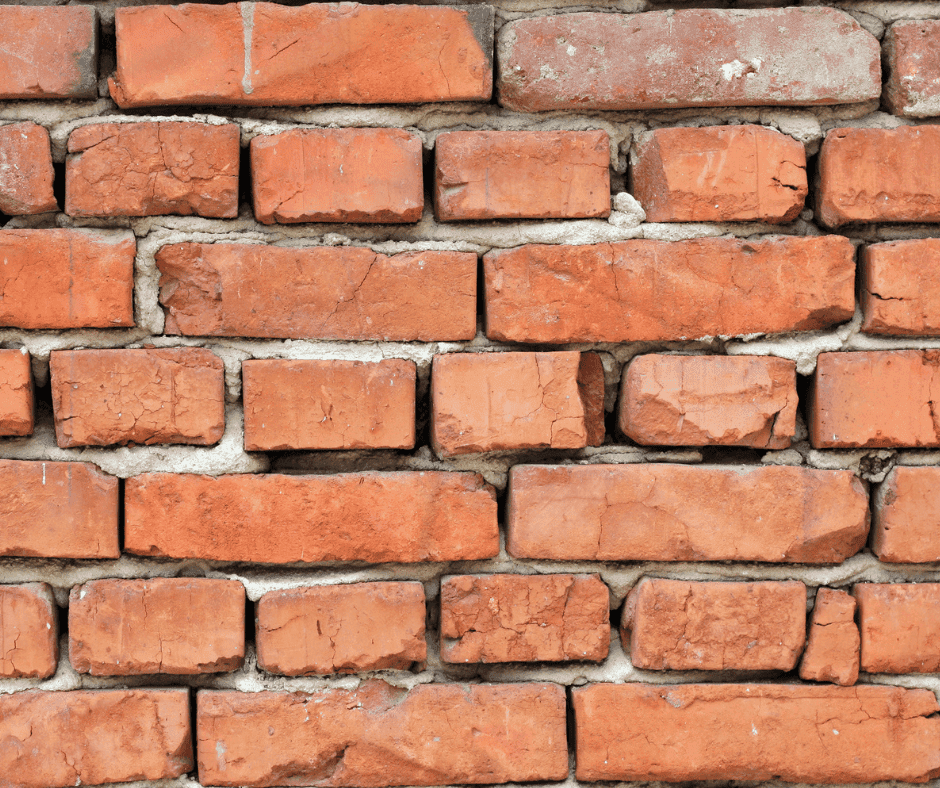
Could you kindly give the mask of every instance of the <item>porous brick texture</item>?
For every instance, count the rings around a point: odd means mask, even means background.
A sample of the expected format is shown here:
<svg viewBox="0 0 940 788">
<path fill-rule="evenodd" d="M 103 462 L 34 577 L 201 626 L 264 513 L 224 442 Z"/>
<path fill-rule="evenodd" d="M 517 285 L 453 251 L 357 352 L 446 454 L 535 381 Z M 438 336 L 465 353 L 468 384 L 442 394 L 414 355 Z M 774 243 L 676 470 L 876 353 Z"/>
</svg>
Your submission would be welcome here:
<svg viewBox="0 0 940 788">
<path fill-rule="evenodd" d="M 57 609 L 51 587 L 45 583 L 33 583 L 21 585 L 0 585 L 0 678 L 45 678 L 55 674 L 58 662 L 58 630 Z"/>
<path fill-rule="evenodd" d="M 940 480 L 940 467 L 897 467 L 889 473 L 873 498 L 872 550 L 881 561 L 889 563 L 922 563 L 940 561 L 940 501 L 936 494 Z"/>
<path fill-rule="evenodd" d="M 860 583 L 853 590 L 858 605 L 861 642 L 861 670 L 871 673 L 937 673 L 940 669 L 940 584 L 933 583 L 911 584 Z"/>
<path fill-rule="evenodd" d="M 940 22 L 932 19 L 911 21 L 899 21 L 891 25 L 886 32 L 883 45 L 887 73 L 884 88 L 884 99 L 891 112 L 902 117 L 925 118 L 940 115 L 940 54 L 937 49 L 940 44 Z"/>
<path fill-rule="evenodd" d="M 16 215 L 36 214 L 57 210 L 57 201 L 53 192 L 53 182 L 54 176 L 49 134 L 45 128 L 36 124 L 26 122 L 0 126 L 0 212 Z"/>
<path fill-rule="evenodd" d="M 34 431 L 34 394 L 30 358 L 28 354 L 19 350 L 0 350 L 0 436 L 28 436 Z"/>
<path fill-rule="evenodd" d="M 831 682 L 843 686 L 855 684 L 859 673 L 860 637 L 858 626 L 855 622 L 856 601 L 848 592 L 827 588 L 820 588 L 817 593 L 810 623 L 806 647 L 799 669 L 799 675 L 802 679 L 823 682 Z"/>
<path fill-rule="evenodd" d="M 865 333 L 883 335 L 925 336 L 940 335 L 940 240 L 926 238 L 914 240 L 880 243 L 864 246 L 860 258 L 861 290 L 860 302 L 864 315 L 862 329 Z"/>
</svg>

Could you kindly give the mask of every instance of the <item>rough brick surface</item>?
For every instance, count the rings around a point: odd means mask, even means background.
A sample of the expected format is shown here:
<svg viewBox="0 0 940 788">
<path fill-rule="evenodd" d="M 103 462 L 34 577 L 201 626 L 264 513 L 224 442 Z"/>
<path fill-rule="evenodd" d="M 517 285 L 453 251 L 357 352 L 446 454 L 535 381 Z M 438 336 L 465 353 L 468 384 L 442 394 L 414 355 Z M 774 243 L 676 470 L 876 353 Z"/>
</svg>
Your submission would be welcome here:
<svg viewBox="0 0 940 788">
<path fill-rule="evenodd" d="M 238 212 L 239 129 L 235 124 L 213 125 L 191 122 L 136 122 L 92 124 L 76 128 L 68 138 L 65 212 L 72 216 L 145 216 L 170 214 L 195 215 L 217 218 L 235 218 Z"/>
<path fill-rule="evenodd" d="M 940 723 L 937 700 L 932 691 L 881 686 L 836 687 L 788 685 L 699 685 L 663 686 L 602 684 L 573 690 L 577 749 L 577 779 L 585 781 L 608 780 L 751 780 L 808 783 L 866 783 L 888 780 L 920 782 L 940 775 Z"/>
<path fill-rule="evenodd" d="M 125 550 L 141 555 L 275 563 L 335 561 L 363 561 L 368 563 L 467 560 L 495 557 L 499 548 L 495 494 L 477 474 L 437 472 L 358 473 L 316 476 L 254 475 L 205 476 L 168 474 L 143 474 L 127 480 L 125 487 Z"/>
<path fill-rule="evenodd" d="M 0 772 L 8 785 L 26 788 L 65 788 L 70 786 L 175 778 L 192 769 L 193 759 L 188 690 L 180 688 L 161 690 L 120 690 L 16 693 L 0 697 L 0 738 L 5 744 L 0 750 Z"/>
<path fill-rule="evenodd" d="M 861 670 L 871 673 L 890 673 L 895 674 L 940 672 L 940 583 L 902 583 L 890 584 L 860 583 L 852 589 L 858 604 L 861 644 Z"/>
<path fill-rule="evenodd" d="M 250 147 L 254 214 L 261 223 L 340 222 L 391 223 L 417 222 L 421 217 L 424 202 L 421 139 L 400 129 L 345 128 L 341 129 L 295 129 L 274 135 L 254 137 Z"/>
<path fill-rule="evenodd" d="M 407 670 L 416 662 L 425 661 L 427 654 L 425 635 L 425 595 L 423 585 L 415 582 L 369 582 L 293 589 L 266 593 L 257 603 L 257 642 L 259 666 L 268 672 L 293 676 L 391 669 Z"/>
<path fill-rule="evenodd" d="M 426 685 L 409 690 L 397 689 L 382 682 L 367 682 L 357 690 L 328 690 L 312 695 L 280 693 L 200 692 L 197 697 L 199 783 L 208 786 L 279 786 L 288 781 L 298 785 L 345 786 L 443 785 L 469 783 L 495 783 L 564 779 L 568 772 L 564 688 L 554 684 Z"/>
<path fill-rule="evenodd" d="M 97 467 L 88 463 L 0 460 L 0 536 L 0 555 L 75 558 L 115 558 L 119 557 L 118 534 L 118 479 L 100 472 Z"/>
<path fill-rule="evenodd" d="M 893 563 L 920 563 L 940 561 L 940 500 L 936 493 L 940 486 L 940 467 L 895 467 L 887 476 L 873 497 L 872 550 L 881 561 Z"/>
<path fill-rule="evenodd" d="M 435 143 L 435 213 L 439 221 L 526 218 L 575 218 L 608 216 L 611 208 L 610 181 L 610 140 L 606 131 L 575 132 L 567 131 L 465 131 L 445 133 L 438 136 Z"/>
<path fill-rule="evenodd" d="M 889 27 L 883 41 L 884 60 L 887 73 L 884 90 L 884 101 L 892 113 L 906 117 L 928 117 L 940 115 L 940 21 L 926 19 L 911 21 L 898 21 Z"/>
<path fill-rule="evenodd" d="M 634 358 L 624 372 L 619 410 L 619 426 L 627 437 L 643 445 L 721 445 L 776 449 L 788 448 L 794 436 L 797 405 L 795 362 L 783 359 L 757 356 L 683 356 L 650 354 Z"/>
<path fill-rule="evenodd" d="M 926 238 L 906 241 L 895 241 L 870 245 L 863 248 L 860 255 L 861 288 L 860 301 L 864 316 L 862 328 L 865 333 L 912 336 L 940 334 L 940 240 Z"/>
<path fill-rule="evenodd" d="M 294 449 L 312 449 L 413 448 L 415 441 L 415 401 L 416 367 L 414 362 L 396 359 L 372 363 L 353 361 L 317 360 L 249 360 L 242 363 L 244 411 L 245 449 L 251 451 Z"/>
<path fill-rule="evenodd" d="M 57 202 L 53 192 L 54 175 L 51 154 L 49 133 L 44 127 L 28 122 L 0 126 L 0 212 L 13 215 L 36 214 L 58 210 Z"/>
<path fill-rule="evenodd" d="M 802 582 L 697 582 L 644 578 L 627 596 L 621 623 L 621 635 L 635 667 L 656 670 L 793 670 L 804 646 L 806 629 L 806 588 Z"/>
<path fill-rule="evenodd" d="M 53 351 L 50 357 L 51 384 L 57 444 L 62 447 L 93 445 L 179 443 L 210 445 L 218 442 L 224 431 L 224 373 L 222 361 L 210 351 L 200 348 Z"/>
<path fill-rule="evenodd" d="M 69 603 L 69 657 L 72 667 L 79 672 L 95 675 L 184 674 L 210 673 L 234 670 L 242 664 L 245 651 L 245 590 L 239 581 L 198 578 L 159 578 L 146 580 L 96 580 L 72 588 Z"/>
<path fill-rule="evenodd" d="M 801 143 L 771 128 L 749 125 L 722 127 L 657 129 L 641 137 L 637 143 L 631 170 L 631 193 L 644 206 L 647 222 L 745 221 L 790 222 L 799 215 L 808 192 L 805 149 Z"/>
<path fill-rule="evenodd" d="M 511 21 L 500 29 L 498 43 L 498 97 L 502 106 L 527 112 L 566 109 L 592 109 L 609 110 L 725 106 L 842 104 L 878 98 L 881 91 L 879 42 L 844 12 L 825 7 L 740 10 L 673 10 L 634 14 L 586 13 L 549 15 Z"/>
<path fill-rule="evenodd" d="M 563 560 L 754 561 L 767 562 L 838 563 L 862 549 L 868 533 L 868 498 L 863 484 L 850 471 L 821 471 L 789 466 L 733 468 L 638 464 L 634 465 L 556 466 L 515 466 L 510 472 L 507 536 L 507 551 L 515 557 Z"/>
<path fill-rule="evenodd" d="M 0 8 L 0 99 L 25 99 L 92 98 L 97 97 L 98 25 L 96 11 L 92 6 L 29 7 L 5 5 Z"/>
<path fill-rule="evenodd" d="M 940 447 L 940 413 L 934 413 L 933 403 L 940 398 L 940 350 L 899 350 L 846 353 L 823 353 L 819 355 L 809 403 L 809 429 L 812 446 L 819 448 L 897 447 Z"/>
<path fill-rule="evenodd" d="M 122 107 L 174 104 L 275 105 L 409 103 L 490 99 L 492 87 L 493 10 L 487 7 L 446 8 L 409 5 L 378 6 L 322 3 L 293 8 L 260 1 L 249 6 L 187 4 L 167 9 L 152 7 L 117 9 L 115 16 L 117 36 L 117 71 L 110 83 L 112 97 Z"/>
<path fill-rule="evenodd" d="M 71 230 L 0 230 L 0 294 L 0 325 L 29 329 L 105 328 L 133 326 L 133 273 L 136 242 L 128 232 L 104 234 Z"/>
<path fill-rule="evenodd" d="M 821 587 L 817 592 L 808 634 L 808 641 L 799 669 L 799 677 L 805 680 L 826 681 L 845 686 L 856 684 L 859 669 L 860 636 L 855 620 L 856 603 L 854 597 L 843 591 Z"/>
<path fill-rule="evenodd" d="M 551 353 L 506 353 L 437 355 L 433 360 L 431 387 L 431 445 L 440 456 L 509 449 L 532 448 L 581 448 L 603 442 L 603 386 L 597 386 L 596 367 L 601 366 L 596 354 L 573 352 Z"/>
<path fill-rule="evenodd" d="M 441 658 L 446 662 L 519 662 L 572 660 L 601 661 L 607 656 L 610 640 L 609 591 L 599 577 L 564 574 L 526 576 L 510 575 L 456 576 L 443 579 L 441 585 Z"/>
<path fill-rule="evenodd" d="M 167 312 L 166 333 L 173 334 L 286 338 L 312 338 L 353 340 L 448 341 L 472 339 L 476 332 L 476 254 L 446 251 L 424 251 L 385 256 L 365 248 L 349 247 L 282 248 L 262 245 L 183 243 L 161 247 L 155 259 L 162 274 L 160 300 Z"/>
<path fill-rule="evenodd" d="M 26 677 L 45 678 L 55 673 L 58 660 L 58 637 L 57 610 L 51 587 L 45 583 L 30 583 L 22 585 L 0 586 L 0 677 Z"/>
<path fill-rule="evenodd" d="M 581 246 L 557 245 L 529 245 L 484 255 L 487 336 L 496 340 L 545 343 L 654 341 L 701 338 L 705 336 L 779 332 L 818 329 L 849 320 L 854 313 L 854 249 L 846 237 L 829 236 L 813 238 L 776 238 L 768 240 L 704 239 L 675 242 L 644 240 Z"/>
<path fill-rule="evenodd" d="M 26 436 L 32 434 L 34 426 L 34 397 L 30 358 L 29 354 L 16 349 L 0 350 L 0 436 Z"/>
</svg>

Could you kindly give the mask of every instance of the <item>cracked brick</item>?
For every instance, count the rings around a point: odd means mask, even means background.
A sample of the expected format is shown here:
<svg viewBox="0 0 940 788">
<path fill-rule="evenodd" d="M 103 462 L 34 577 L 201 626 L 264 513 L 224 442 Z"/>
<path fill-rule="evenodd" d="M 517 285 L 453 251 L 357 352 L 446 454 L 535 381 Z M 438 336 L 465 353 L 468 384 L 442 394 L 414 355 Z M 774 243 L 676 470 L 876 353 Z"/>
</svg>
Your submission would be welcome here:
<svg viewBox="0 0 940 788">
<path fill-rule="evenodd" d="M 860 303 L 864 316 L 861 328 L 864 333 L 897 336 L 928 336 L 940 334 L 940 239 L 918 239 L 874 244 L 863 247 L 860 256 L 861 285 L 860 290 Z"/>
<path fill-rule="evenodd" d="M 0 350 L 0 436 L 27 436 L 32 434 L 34 426 L 34 396 L 30 357 L 29 354 L 16 349 Z"/>
<path fill-rule="evenodd" d="M 0 585 L 0 677 L 11 678 L 47 678 L 56 672 L 58 660 L 58 613 L 51 587 L 45 583 L 30 583 L 21 585 Z"/>
<path fill-rule="evenodd" d="M 817 592 L 809 629 L 807 644 L 799 669 L 799 677 L 805 680 L 826 681 L 845 686 L 856 684 L 859 670 L 860 636 L 855 620 L 856 603 L 854 598 L 846 592 L 828 588 L 820 588 Z"/>
<path fill-rule="evenodd" d="M 26 122 L 10 124 L 0 127 L 0 212 L 12 215 L 29 215 L 56 211 L 58 207 L 53 191 L 54 175 L 49 134 L 45 128 L 33 123 Z"/>
</svg>

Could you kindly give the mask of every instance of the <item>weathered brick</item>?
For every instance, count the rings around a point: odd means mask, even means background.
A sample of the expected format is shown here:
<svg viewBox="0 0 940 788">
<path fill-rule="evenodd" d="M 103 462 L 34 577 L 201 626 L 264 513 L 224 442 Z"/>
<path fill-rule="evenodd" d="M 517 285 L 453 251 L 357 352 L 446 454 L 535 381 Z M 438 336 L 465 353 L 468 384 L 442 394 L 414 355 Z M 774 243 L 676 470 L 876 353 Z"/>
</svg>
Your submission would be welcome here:
<svg viewBox="0 0 940 788">
<path fill-rule="evenodd" d="M 940 447 L 940 415 L 934 414 L 933 405 L 940 382 L 940 351 L 899 350 L 886 351 L 821 353 L 818 357 L 808 405 L 810 441 L 817 448 L 903 447 Z"/>
<path fill-rule="evenodd" d="M 843 591 L 821 587 L 817 592 L 810 625 L 807 645 L 799 669 L 799 677 L 805 680 L 826 681 L 846 686 L 855 684 L 859 671 L 860 635 L 855 620 L 856 603 L 854 597 Z"/>
<path fill-rule="evenodd" d="M 870 673 L 890 673 L 895 674 L 940 672 L 940 583 L 906 583 L 888 584 L 862 583 L 854 586 L 853 591 L 858 605 L 861 642 L 861 670 Z"/>
<path fill-rule="evenodd" d="M 51 587 L 45 583 L 30 583 L 22 585 L 0 586 L 0 676 L 45 678 L 55 674 L 58 660 L 58 637 L 57 610 Z"/>
<path fill-rule="evenodd" d="M 28 329 L 108 328 L 133 326 L 133 273 L 136 244 L 132 234 L 123 232 L 105 234 L 70 230 L 41 229 L 37 230 L 0 230 L 0 325 Z"/>
<path fill-rule="evenodd" d="M 166 334 L 358 340 L 451 341 L 472 339 L 476 332 L 476 254 L 445 251 L 424 251 L 385 256 L 366 248 L 342 247 L 284 248 L 260 245 L 183 243 L 161 247 L 155 261 L 162 274 L 160 300 L 167 312 Z"/>
<path fill-rule="evenodd" d="M 795 363 L 785 359 L 756 356 L 683 356 L 650 354 L 635 357 L 624 372 L 619 410 L 619 426 L 627 437 L 643 445 L 721 445 L 776 449 L 788 448 L 794 436 L 798 402 Z"/>
<path fill-rule="evenodd" d="M 788 222 L 796 219 L 803 207 L 808 192 L 805 149 L 801 143 L 773 129 L 754 125 L 717 127 L 657 129 L 642 136 L 637 142 L 631 169 L 631 192 L 644 208 L 647 220 L 653 222 L 749 221 Z"/>
<path fill-rule="evenodd" d="M 883 41 L 883 55 L 886 71 L 884 91 L 884 101 L 892 113 L 906 117 L 930 117 L 940 115 L 940 21 L 926 19 L 911 21 L 897 21 L 888 28 Z"/>
<path fill-rule="evenodd" d="M 214 125 L 192 122 L 134 122 L 92 124 L 76 128 L 69 136 L 66 169 L 65 212 L 72 216 L 143 216 L 175 214 L 234 219 L 238 213 L 239 152 L 239 127 L 234 124 Z"/>
<path fill-rule="evenodd" d="M 581 246 L 559 245 L 530 245 L 485 254 L 486 332 L 491 339 L 514 342 L 541 343 L 653 341 L 818 329 L 849 320 L 854 314 L 854 249 L 846 237 L 785 237 L 759 241 L 714 238 L 674 242 L 644 240 Z"/>
<path fill-rule="evenodd" d="M 285 783 L 365 787 L 563 780 L 568 774 L 564 688 L 554 684 L 422 685 L 406 691 L 376 681 L 362 684 L 358 690 L 327 690 L 313 694 L 264 692 L 254 693 L 199 691 L 197 699 L 199 783 L 208 786 L 273 786 Z"/>
<path fill-rule="evenodd" d="M 822 564 L 839 563 L 864 547 L 868 532 L 868 498 L 863 484 L 850 471 L 823 471 L 791 466 L 740 468 L 634 464 L 581 466 L 515 466 L 510 470 L 507 535 L 507 551 L 515 557 L 563 560 L 747 561 Z"/>
<path fill-rule="evenodd" d="M 61 447 L 93 445 L 179 443 L 210 445 L 218 442 L 224 431 L 224 371 L 221 359 L 203 348 L 136 349 L 53 351 L 50 356 L 51 387 L 57 444 Z"/>
<path fill-rule="evenodd" d="M 861 289 L 860 301 L 864 316 L 862 328 L 865 333 L 912 336 L 940 334 L 940 239 L 918 239 L 916 240 L 886 242 L 863 247 L 860 256 Z"/>
<path fill-rule="evenodd" d="M 243 662 L 245 651 L 245 590 L 239 581 L 198 578 L 157 578 L 146 580 L 96 580 L 72 588 L 69 603 L 69 660 L 75 671 L 94 675 L 189 674 L 222 672 L 238 668 Z"/>
<path fill-rule="evenodd" d="M 30 357 L 24 350 L 10 349 L 0 351 L 0 436 L 26 436 L 32 434 L 34 427 L 34 396 Z"/>
<path fill-rule="evenodd" d="M 124 690 L 24 692 L 0 696 L 0 739 L 5 743 L 0 749 L 0 771 L 7 785 L 23 788 L 64 788 L 72 786 L 175 778 L 193 769 L 193 754 L 188 691 L 185 687 L 159 690 Z"/>
<path fill-rule="evenodd" d="M 413 663 L 425 661 L 427 654 L 425 635 L 425 593 L 421 582 L 369 582 L 274 591 L 264 594 L 257 604 L 257 641 L 259 666 L 268 672 L 293 676 L 391 669 L 409 669 Z"/>
<path fill-rule="evenodd" d="M 437 472 L 397 472 L 304 476 L 282 475 L 230 475 L 217 477 L 169 474 L 144 474 L 128 479 L 125 488 L 125 550 L 142 555 L 272 563 L 358 561 L 370 563 L 469 560 L 495 557 L 499 548 L 495 493 L 477 474 Z"/>
<path fill-rule="evenodd" d="M 0 6 L 0 99 L 24 99 L 93 98 L 97 96 L 98 26 L 96 10 L 90 6 L 27 7 L 14 5 Z"/>
<path fill-rule="evenodd" d="M 844 12 L 828 8 L 769 8 L 742 10 L 689 9 L 630 14 L 608 13 L 581 13 L 541 16 L 511 21 L 500 29 L 497 47 L 499 103 L 519 111 L 652 109 L 657 108 L 772 105 L 787 106 L 852 103 L 878 98 L 881 92 L 879 42 Z"/>
<path fill-rule="evenodd" d="M 435 143 L 435 212 L 439 221 L 527 218 L 576 218 L 608 216 L 611 208 L 609 135 L 602 131 L 466 131 L 445 133 L 438 136 Z"/>
<path fill-rule="evenodd" d="M 819 185 L 816 191 L 818 200 L 817 216 L 824 225 L 833 227 L 862 222 L 940 222 L 940 158 L 935 154 L 940 146 L 940 126 L 918 126 L 904 126 L 894 129 L 837 128 L 828 132 L 819 153 Z"/>
<path fill-rule="evenodd" d="M 873 497 L 872 550 L 880 561 L 894 563 L 922 563 L 940 561 L 940 497 L 935 493 L 940 487 L 940 467 L 906 467 L 900 466 L 891 470 Z"/>
<path fill-rule="evenodd" d="M 53 192 L 54 174 L 51 153 L 49 133 L 44 127 L 30 122 L 25 122 L 0 126 L 0 212 L 11 215 L 36 214 L 58 210 L 57 202 Z M 3 13 L 0 9 L 0 21 Z"/>
<path fill-rule="evenodd" d="M 631 591 L 626 600 L 621 625 L 621 637 L 635 667 L 656 670 L 793 670 L 803 649 L 806 632 L 806 588 L 802 582 L 697 582 L 644 578 Z"/>
<path fill-rule="evenodd" d="M 602 378 L 599 386 L 595 368 L 602 366 L 596 354 L 573 352 L 537 353 L 438 354 L 433 360 L 431 384 L 431 445 L 440 456 L 520 448 L 581 448 L 602 443 L 604 438 L 603 413 L 604 392 Z"/>
<path fill-rule="evenodd" d="M 415 401 L 416 367 L 414 362 L 396 358 L 374 363 L 330 360 L 249 360 L 242 363 L 245 445 L 247 451 L 307 449 L 413 448 L 415 443 Z"/>
<path fill-rule="evenodd" d="M 118 534 L 118 480 L 102 472 L 90 463 L 0 460 L 0 536 L 0 555 L 75 558 L 115 558 L 119 557 Z"/>
<path fill-rule="evenodd" d="M 829 686 L 738 684 L 660 686 L 599 684 L 573 690 L 576 735 L 577 778 L 582 781 L 613 780 L 665 781 L 706 780 L 782 781 L 801 783 L 865 783 L 887 781 L 923 782 L 940 774 L 940 709 L 933 691 L 882 686 L 833 687 Z"/>
<path fill-rule="evenodd" d="M 294 8 L 260 1 L 252 4 L 156 6 L 116 9 L 117 71 L 110 83 L 112 97 L 122 107 L 186 104 L 271 105 L 418 103 L 437 101 L 489 100 L 492 90 L 493 11 L 490 7 L 351 6 L 340 3 L 317 3 Z"/>
<path fill-rule="evenodd" d="M 483 576 L 464 575 L 444 578 L 441 583 L 441 657 L 445 662 L 460 663 L 470 662 L 549 661 L 579 660 L 600 661 L 607 657 L 610 642 L 609 591 L 599 577 L 564 574 L 520 576 L 507 574 Z"/>
</svg>

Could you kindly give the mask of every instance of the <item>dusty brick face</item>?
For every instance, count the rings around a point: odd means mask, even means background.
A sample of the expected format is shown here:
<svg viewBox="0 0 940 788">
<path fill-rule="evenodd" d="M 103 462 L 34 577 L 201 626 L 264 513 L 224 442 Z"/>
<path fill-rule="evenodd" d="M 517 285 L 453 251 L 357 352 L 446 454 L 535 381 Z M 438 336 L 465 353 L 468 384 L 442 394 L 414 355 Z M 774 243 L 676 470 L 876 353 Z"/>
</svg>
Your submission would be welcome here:
<svg viewBox="0 0 940 788">
<path fill-rule="evenodd" d="M 425 635 L 425 595 L 423 585 L 415 582 L 371 582 L 273 591 L 263 595 L 257 604 L 257 641 L 259 666 L 268 672 L 292 676 L 391 669 L 406 670 L 427 658 Z"/>
<path fill-rule="evenodd" d="M 870 673 L 934 673 L 940 671 L 940 583 L 902 583 L 890 584 L 862 583 L 854 586 L 853 592 L 858 604 L 861 645 L 861 670 Z"/>
<path fill-rule="evenodd" d="M 419 137 L 399 129 L 346 128 L 342 129 L 295 129 L 274 135 L 254 137 L 250 146 L 254 214 L 261 223 L 340 222 L 391 223 L 417 222 L 421 218 L 424 202 L 423 189 L 422 144 Z"/>
<path fill-rule="evenodd" d="M 75 671 L 100 676 L 125 676 L 145 674 L 193 674 L 223 672 L 241 667 L 245 652 L 245 590 L 239 581 L 196 578 L 159 578 L 147 580 L 96 580 L 72 588 L 69 603 L 69 660 Z"/>
<path fill-rule="evenodd" d="M 940 334 L 940 239 L 918 239 L 907 241 L 896 241 L 871 245 L 863 248 L 860 255 L 861 290 L 860 301 L 864 316 L 862 328 L 865 333 L 912 336 Z"/>
<path fill-rule="evenodd" d="M 926 19 L 922 20 L 896 22 L 887 29 L 883 43 L 884 60 L 887 73 L 884 88 L 884 101 L 893 114 L 908 117 L 930 117 L 940 114 L 940 21 Z"/>
<path fill-rule="evenodd" d="M 411 252 L 388 256 L 358 247 L 319 247 L 300 249 L 256 245 L 185 243 L 163 246 L 155 257 L 160 273 L 160 301 L 166 312 L 166 333 L 192 335 L 406 341 L 452 341 L 472 339 L 476 332 L 476 254 L 442 251 Z"/>
<path fill-rule="evenodd" d="M 854 619 L 856 607 L 855 599 L 847 592 L 821 587 L 817 592 L 808 634 L 807 646 L 799 668 L 799 677 L 805 680 L 824 681 L 846 686 L 856 684 L 859 670 L 860 634 Z"/>
<path fill-rule="evenodd" d="M 575 132 L 563 131 L 465 131 L 445 133 L 438 136 L 435 143 L 435 212 L 439 221 L 525 218 L 576 218 L 609 216 L 611 207 L 610 182 L 610 140 L 606 131 Z"/>
<path fill-rule="evenodd" d="M 224 431 L 224 371 L 221 359 L 203 348 L 150 349 L 53 351 L 50 356 L 51 385 L 57 444 L 61 447 L 93 445 L 180 443 L 211 445 L 219 441 Z"/>
<path fill-rule="evenodd" d="M 637 143 L 631 169 L 631 192 L 644 208 L 648 222 L 743 221 L 788 222 L 796 219 L 803 207 L 808 192 L 805 149 L 801 143 L 771 128 L 749 125 L 721 127 L 657 129 L 643 136 Z"/>
<path fill-rule="evenodd" d="M 940 561 L 940 502 L 936 494 L 940 480 L 940 469 L 933 467 L 895 467 L 887 476 L 872 498 L 873 522 L 871 548 L 880 561 L 892 563 L 920 563 Z"/>
<path fill-rule="evenodd" d="M 441 584 L 441 658 L 446 662 L 519 662 L 575 660 L 600 661 L 607 657 L 610 639 L 609 591 L 599 577 L 564 574 L 521 576 L 504 574 L 484 576 L 463 575 L 444 578 Z"/>
<path fill-rule="evenodd" d="M 499 549 L 495 493 L 477 474 L 437 472 L 366 473 L 321 476 L 253 475 L 204 476 L 180 474 L 144 474 L 128 479 L 125 485 L 125 551 L 139 555 L 273 563 L 339 561 L 361 561 L 369 563 L 469 560 L 495 557 Z"/>
<path fill-rule="evenodd" d="M 667 686 L 600 684 L 573 690 L 576 739 L 577 779 L 585 781 L 608 780 L 781 780 L 800 783 L 850 783 L 889 780 L 923 782 L 940 774 L 940 753 L 936 746 L 940 730 L 936 696 L 929 690 L 879 686 L 833 687 L 794 685 L 691 684 Z"/>
<path fill-rule="evenodd" d="M 58 210 L 57 202 L 53 193 L 53 181 L 54 177 L 49 134 L 45 128 L 29 121 L 0 126 L 0 212 L 12 215 L 38 214 Z"/>
<path fill-rule="evenodd" d="M 821 329 L 850 319 L 854 313 L 855 252 L 849 240 L 838 235 L 813 238 L 777 238 L 765 241 L 733 239 L 702 239 L 674 242 L 642 240 L 592 245 L 530 245 L 484 254 L 487 337 L 495 340 L 532 343 L 617 342 L 690 339 L 708 336 Z"/>
<path fill-rule="evenodd" d="M 198 758 L 199 782 L 208 786 L 282 786 L 287 775 L 293 782 L 330 786 L 441 785 L 467 783 L 495 783 L 564 779 L 568 772 L 564 689 L 554 684 L 423 685 L 407 691 L 376 681 L 362 684 L 358 690 L 328 690 L 312 695 L 270 692 L 250 693 L 201 691 L 197 696 Z"/>
<path fill-rule="evenodd" d="M 16 349 L 0 350 L 0 436 L 27 436 L 33 433 L 34 426 L 34 396 L 30 357 L 29 354 Z"/>
<path fill-rule="evenodd" d="M 189 4 L 166 9 L 154 7 L 116 9 L 117 70 L 110 82 L 111 95 L 121 108 L 170 104 L 275 105 L 410 103 L 441 101 L 489 100 L 492 90 L 492 64 L 493 10 L 486 7 L 457 9 L 444 7 L 344 5 L 336 2 L 294 7 L 262 2 L 247 7 L 231 4 L 218 6 Z"/>
<path fill-rule="evenodd" d="M 788 448 L 794 436 L 797 404 L 795 363 L 785 359 L 755 356 L 683 356 L 650 354 L 634 358 L 624 372 L 619 410 L 619 427 L 627 437 L 643 445 L 721 445 L 776 449 Z"/>
<path fill-rule="evenodd" d="M 236 218 L 238 211 L 239 148 L 239 128 L 236 124 L 212 125 L 193 122 L 136 122 L 92 124 L 76 128 L 69 136 L 66 169 L 65 212 L 71 216 L 92 217 L 169 215 L 195 215 L 214 218 Z"/>
<path fill-rule="evenodd" d="M 839 563 L 863 548 L 868 534 L 868 498 L 863 484 L 850 471 L 819 471 L 790 466 L 743 468 L 700 467 L 677 465 L 636 464 L 580 466 L 515 466 L 510 470 L 506 549 L 513 557 L 563 560 L 748 561 L 792 563 Z"/>
<path fill-rule="evenodd" d="M 28 583 L 30 584 L 0 586 L 0 678 L 47 678 L 55 673 L 58 660 L 58 637 L 57 610 L 51 587 L 45 583 Z"/>
</svg>

